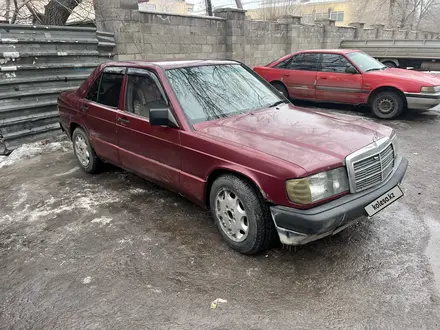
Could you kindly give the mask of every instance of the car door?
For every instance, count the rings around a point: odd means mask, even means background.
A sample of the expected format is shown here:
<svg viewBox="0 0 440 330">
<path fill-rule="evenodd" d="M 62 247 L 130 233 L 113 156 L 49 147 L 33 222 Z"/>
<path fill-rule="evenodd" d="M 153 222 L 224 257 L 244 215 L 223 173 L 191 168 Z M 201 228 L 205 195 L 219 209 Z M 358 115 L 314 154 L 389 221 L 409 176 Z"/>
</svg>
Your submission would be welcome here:
<svg viewBox="0 0 440 330">
<path fill-rule="evenodd" d="M 355 104 L 361 103 L 362 95 L 362 74 L 360 74 L 346 57 L 340 54 L 323 53 L 322 55 L 316 82 L 316 99 L 322 101 L 327 101 L 331 102 Z"/>
<path fill-rule="evenodd" d="M 116 124 L 117 114 L 121 111 L 119 103 L 124 75 L 126 69 L 121 67 L 106 67 L 96 81 L 91 85 L 85 98 L 81 100 L 79 106 L 85 128 L 87 129 L 91 143 L 98 156 L 115 164 L 119 165 L 120 161 L 118 149 L 117 126 Z"/>
<path fill-rule="evenodd" d="M 117 120 L 120 154 L 122 166 L 152 180 L 173 188 L 178 188 L 181 166 L 180 133 L 178 128 L 155 126 L 149 124 L 149 109 L 169 107 L 169 101 L 159 80 L 154 72 L 145 69 L 129 68 L 127 71 L 124 104 L 124 112 L 118 114 Z"/>
<path fill-rule="evenodd" d="M 280 78 L 288 88 L 289 94 L 293 98 L 313 100 L 315 99 L 315 85 L 317 74 L 319 55 L 315 53 L 301 53 L 293 56 L 290 61 L 286 63 Z"/>
</svg>

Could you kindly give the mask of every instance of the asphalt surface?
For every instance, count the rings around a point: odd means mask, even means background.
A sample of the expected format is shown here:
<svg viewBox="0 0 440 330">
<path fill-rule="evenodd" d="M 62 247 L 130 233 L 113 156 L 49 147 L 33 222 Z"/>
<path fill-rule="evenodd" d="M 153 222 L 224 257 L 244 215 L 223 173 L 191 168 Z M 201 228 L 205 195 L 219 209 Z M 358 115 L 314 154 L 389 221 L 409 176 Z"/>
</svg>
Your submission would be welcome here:
<svg viewBox="0 0 440 330">
<path fill-rule="evenodd" d="M 348 229 L 337 235 L 290 251 L 279 246 L 257 257 L 243 256 L 230 250 L 222 241 L 207 212 L 182 198 L 121 170 L 110 167 L 97 176 L 86 175 L 79 168 L 67 141 L 62 148 L 19 161 L 0 170 L 0 329 L 330 329 L 440 329 L 440 148 L 440 113 L 432 112 L 426 114 L 408 115 L 399 121 L 385 122 L 397 130 L 400 140 L 401 152 L 410 160 L 410 166 L 403 186 L 406 196 L 373 218 Z M 209 307 L 216 298 L 227 300 L 215 309 Z"/>
</svg>

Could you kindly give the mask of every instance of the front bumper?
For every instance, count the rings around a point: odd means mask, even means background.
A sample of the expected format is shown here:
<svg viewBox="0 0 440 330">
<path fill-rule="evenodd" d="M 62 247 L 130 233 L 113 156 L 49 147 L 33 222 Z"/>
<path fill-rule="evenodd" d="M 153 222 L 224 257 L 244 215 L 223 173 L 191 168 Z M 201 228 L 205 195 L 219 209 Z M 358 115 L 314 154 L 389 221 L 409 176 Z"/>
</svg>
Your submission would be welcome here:
<svg viewBox="0 0 440 330">
<path fill-rule="evenodd" d="M 408 107 L 409 109 L 420 110 L 427 110 L 432 108 L 440 104 L 440 93 L 433 94 L 423 93 L 405 93 L 406 98 Z"/>
<path fill-rule="evenodd" d="M 317 207 L 307 210 L 302 210 L 281 206 L 274 206 L 270 208 L 271 213 L 279 236 L 282 243 L 288 245 L 302 245 L 330 235 L 334 235 L 344 229 L 358 221 L 367 217 L 364 207 L 393 188 L 401 182 L 406 172 L 408 165 L 408 161 L 404 158 L 398 157 L 396 161 L 395 169 L 388 179 L 378 187 L 374 187 L 356 194 L 351 194 Z"/>
</svg>

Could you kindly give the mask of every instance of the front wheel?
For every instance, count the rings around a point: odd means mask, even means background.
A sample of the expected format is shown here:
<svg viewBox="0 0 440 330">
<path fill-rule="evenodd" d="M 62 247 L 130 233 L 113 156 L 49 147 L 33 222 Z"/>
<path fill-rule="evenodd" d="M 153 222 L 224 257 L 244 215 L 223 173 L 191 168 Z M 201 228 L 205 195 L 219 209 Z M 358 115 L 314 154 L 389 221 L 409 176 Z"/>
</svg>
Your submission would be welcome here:
<svg viewBox="0 0 440 330">
<path fill-rule="evenodd" d="M 402 97 L 398 93 L 391 91 L 384 91 L 374 96 L 371 102 L 371 109 L 374 115 L 379 118 L 384 119 L 392 119 L 396 118 L 401 115 L 405 107 L 405 103 Z"/>
<path fill-rule="evenodd" d="M 271 241 L 274 226 L 270 218 L 270 214 L 268 206 L 259 193 L 249 182 L 233 175 L 225 175 L 218 178 L 213 184 L 210 193 L 210 206 L 211 212 L 220 233 L 229 246 L 238 252 L 249 255 L 255 254 L 268 249 Z"/>
</svg>

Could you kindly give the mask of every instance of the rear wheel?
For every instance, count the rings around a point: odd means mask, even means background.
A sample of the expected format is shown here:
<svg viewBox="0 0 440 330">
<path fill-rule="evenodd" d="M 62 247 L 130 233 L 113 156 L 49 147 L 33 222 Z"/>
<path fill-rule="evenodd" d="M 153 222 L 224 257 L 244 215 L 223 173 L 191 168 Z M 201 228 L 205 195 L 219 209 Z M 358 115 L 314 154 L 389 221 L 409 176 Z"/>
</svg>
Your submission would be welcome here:
<svg viewBox="0 0 440 330">
<path fill-rule="evenodd" d="M 397 66 L 394 62 L 390 61 L 387 61 L 383 62 L 383 64 L 390 68 L 397 68 Z"/>
<path fill-rule="evenodd" d="M 72 135 L 73 147 L 75 155 L 82 169 L 86 172 L 91 174 L 98 172 L 101 164 L 100 160 L 97 156 L 90 143 L 90 141 L 87 135 L 83 129 L 78 127 L 74 131 Z"/>
<path fill-rule="evenodd" d="M 234 175 L 225 175 L 218 178 L 213 184 L 210 193 L 210 206 L 211 212 L 220 233 L 229 246 L 241 253 L 249 255 L 258 253 L 268 249 L 272 236 L 274 226 L 270 218 L 269 207 L 260 194 L 250 183 Z"/>
<path fill-rule="evenodd" d="M 272 84 L 281 94 L 287 98 L 289 98 L 289 93 L 287 89 L 283 84 L 276 82 L 272 83 Z"/>
<path fill-rule="evenodd" d="M 382 119 L 392 119 L 396 118 L 401 115 L 405 107 L 405 103 L 401 95 L 396 92 L 390 91 L 381 92 L 374 96 L 371 102 L 371 109 L 374 115 Z"/>
</svg>

